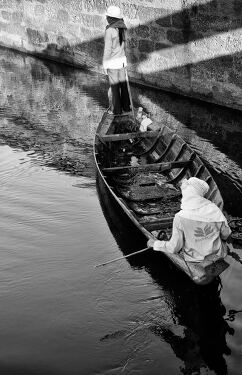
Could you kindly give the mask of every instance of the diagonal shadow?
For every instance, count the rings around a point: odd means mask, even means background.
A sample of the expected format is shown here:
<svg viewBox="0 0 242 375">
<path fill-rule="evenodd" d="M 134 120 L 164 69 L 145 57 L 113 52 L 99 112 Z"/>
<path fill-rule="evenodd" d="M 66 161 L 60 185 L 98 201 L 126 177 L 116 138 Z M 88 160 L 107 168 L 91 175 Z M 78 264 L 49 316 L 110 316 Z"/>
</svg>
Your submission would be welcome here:
<svg viewBox="0 0 242 375">
<path fill-rule="evenodd" d="M 137 68 L 148 59 L 151 53 L 163 54 L 166 50 L 172 52 L 163 56 L 164 64 L 162 68 L 154 72 L 138 73 L 138 77 L 148 85 L 156 85 L 161 81 L 164 90 L 196 97 L 200 96 L 201 100 L 207 100 L 211 102 L 220 102 L 221 94 L 215 85 L 208 88 L 204 86 L 202 96 L 198 93 L 204 79 L 211 82 L 215 73 L 218 80 L 232 82 L 238 87 L 242 87 L 241 70 L 242 66 L 241 51 L 237 51 L 229 54 L 207 58 L 205 54 L 200 56 L 201 61 L 183 61 L 180 66 L 172 66 L 169 59 L 173 60 L 177 51 L 172 48 L 183 47 L 177 52 L 182 53 L 188 48 L 190 42 L 203 42 L 204 38 L 215 37 L 230 31 L 239 31 L 242 26 L 242 6 L 240 0 L 229 2 L 222 0 L 214 0 L 204 4 L 194 5 L 183 10 L 168 15 L 166 10 L 155 11 L 150 7 L 137 7 L 136 9 L 141 22 L 147 18 L 147 12 L 153 17 L 151 21 L 129 29 L 127 52 L 129 61 Z M 104 41 L 102 36 L 72 46 L 64 37 L 59 38 L 59 45 L 50 43 L 43 52 L 51 59 L 74 65 L 86 71 L 90 71 L 102 63 Z M 235 105 L 235 100 L 228 88 L 226 95 L 228 105 Z M 88 94 L 96 97 L 95 93 L 92 89 Z M 226 68 L 229 76 L 225 77 L 224 67 Z M 236 49 L 240 49 L 240 44 L 237 45 Z M 101 100 L 100 104 L 103 105 L 103 97 Z M 212 12 L 217 12 L 217 16 Z M 230 66 L 234 66 L 233 71 Z"/>
<path fill-rule="evenodd" d="M 190 42 L 201 41 L 205 38 L 213 37 L 226 32 L 239 30 L 242 26 L 242 6 L 240 0 L 235 0 L 232 4 L 222 0 L 214 0 L 204 4 L 194 5 L 181 11 L 166 15 L 168 10 L 156 10 L 150 7 L 137 7 L 137 14 L 141 22 L 147 20 L 147 12 L 153 20 L 128 29 L 128 39 L 127 52 L 130 63 L 136 63 L 140 64 L 148 59 L 150 53 L 159 51 L 181 45 L 185 46 Z M 59 45 L 52 43 L 48 44 L 46 49 L 42 52 L 54 59 L 59 58 L 60 60 L 70 64 L 76 64 L 83 69 L 89 69 L 94 68 L 102 63 L 104 41 L 102 36 L 72 46 L 65 37 L 58 38 Z M 183 63 L 182 67 L 190 68 L 192 64 Z M 221 63 L 225 64 L 225 59 L 221 56 Z M 30 33 L 30 42 L 32 42 Z M 230 61 L 228 57 L 228 66 Z M 162 72 L 158 70 L 157 74 Z M 218 13 L 217 17 L 214 12 Z M 139 42 L 136 38 L 140 38 Z M 159 18 L 156 16 L 160 14 Z"/>
</svg>

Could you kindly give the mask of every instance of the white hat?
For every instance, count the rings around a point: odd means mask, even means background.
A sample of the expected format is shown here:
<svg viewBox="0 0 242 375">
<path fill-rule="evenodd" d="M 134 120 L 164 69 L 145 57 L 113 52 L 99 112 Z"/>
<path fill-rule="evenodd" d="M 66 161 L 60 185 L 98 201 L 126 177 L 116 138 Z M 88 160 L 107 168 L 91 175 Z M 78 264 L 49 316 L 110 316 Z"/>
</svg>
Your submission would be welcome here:
<svg viewBox="0 0 242 375">
<path fill-rule="evenodd" d="M 120 19 L 123 18 L 121 12 L 120 8 L 116 6 L 109 6 L 107 10 L 106 15 L 107 16 Z"/>
<path fill-rule="evenodd" d="M 199 194 L 199 195 L 203 196 L 207 193 L 209 189 L 209 185 L 204 181 L 195 177 L 192 177 L 187 180 L 187 182 L 188 184 L 194 187 Z"/>
</svg>

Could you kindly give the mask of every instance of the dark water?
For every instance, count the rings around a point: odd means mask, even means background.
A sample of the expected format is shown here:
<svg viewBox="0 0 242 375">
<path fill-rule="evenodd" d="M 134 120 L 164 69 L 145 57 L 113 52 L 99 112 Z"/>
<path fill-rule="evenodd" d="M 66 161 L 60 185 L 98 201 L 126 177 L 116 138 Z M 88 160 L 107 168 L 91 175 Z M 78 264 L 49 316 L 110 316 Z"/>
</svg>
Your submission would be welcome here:
<svg viewBox="0 0 242 375">
<path fill-rule="evenodd" d="M 1 186 L 0 191 L 1 212 L 0 231 L 1 235 L 0 290 L 1 299 L 0 318 L 0 369 L 2 374 L 111 374 L 189 374 L 240 374 L 242 366 L 242 308 L 241 291 L 242 249 L 234 249 L 234 258 L 229 259 L 231 266 L 221 277 L 221 284 L 214 283 L 206 287 L 197 287 L 177 270 L 160 254 L 142 255 L 95 269 L 96 264 L 145 247 L 145 241 L 126 220 L 96 176 L 92 152 L 92 144 L 96 127 L 107 104 L 106 81 L 104 77 L 1 50 L 0 57 L 0 163 Z M 132 87 L 134 101 L 175 130 L 196 149 L 216 179 L 225 201 L 225 209 L 230 216 L 241 216 L 242 192 L 241 172 L 242 168 L 242 136 L 241 113 L 155 91 Z"/>
</svg>

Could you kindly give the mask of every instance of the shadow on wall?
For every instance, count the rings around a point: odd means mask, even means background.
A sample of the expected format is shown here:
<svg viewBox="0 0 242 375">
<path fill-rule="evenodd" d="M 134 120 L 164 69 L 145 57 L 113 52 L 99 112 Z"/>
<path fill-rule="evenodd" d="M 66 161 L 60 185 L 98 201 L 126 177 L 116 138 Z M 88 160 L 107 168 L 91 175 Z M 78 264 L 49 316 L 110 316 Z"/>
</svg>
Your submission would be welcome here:
<svg viewBox="0 0 242 375">
<path fill-rule="evenodd" d="M 242 105 L 239 92 L 242 87 L 242 78 L 241 74 L 242 62 L 241 58 L 242 50 L 241 38 L 242 16 L 242 4 L 240 0 L 235 0 L 228 2 L 224 0 L 214 0 L 201 5 L 194 5 L 181 11 L 155 19 L 156 14 L 154 9 L 147 7 L 137 8 L 138 16 L 141 22 L 148 18 L 146 12 L 151 12 L 154 20 L 128 30 L 128 44 L 127 49 L 128 59 L 132 65 L 130 71 L 132 77 L 177 93 L 184 94 L 213 102 L 235 107 Z M 82 69 L 94 69 L 102 64 L 103 44 L 103 36 L 72 46 L 64 36 L 59 36 L 56 44 L 50 43 L 42 52 L 51 58 L 60 60 L 65 63 L 78 65 Z M 36 31 L 29 29 L 28 34 L 30 43 L 35 44 L 43 43 L 47 40 L 39 37 Z"/>
<path fill-rule="evenodd" d="M 147 17 L 147 11 L 152 13 L 154 20 L 128 30 L 128 46 L 127 51 L 129 60 L 136 72 L 130 72 L 131 76 L 138 75 L 143 81 L 152 82 L 174 92 L 181 93 L 185 90 L 192 97 L 197 97 L 197 89 L 203 87 L 202 97 L 211 101 L 219 101 L 222 94 L 229 104 L 233 105 L 235 100 L 229 88 L 219 92 L 219 84 L 225 82 L 234 85 L 235 89 L 242 88 L 242 61 L 241 42 L 235 43 L 237 34 L 241 33 L 242 21 L 242 4 L 240 0 L 234 0 L 229 2 L 225 0 L 213 0 L 203 4 L 195 5 L 178 12 L 167 15 L 163 9 L 164 15 L 155 20 L 156 13 L 153 8 L 145 7 L 137 7 L 137 15 L 142 23 Z M 152 96 L 152 101 L 162 106 L 163 110 L 175 117 L 178 121 L 195 130 L 201 136 L 205 133 L 208 138 L 223 152 L 231 156 L 234 161 L 242 165 L 242 155 L 238 144 L 239 126 L 239 113 L 214 106 L 198 105 L 194 102 L 187 101 L 183 109 L 176 105 L 172 105 L 172 101 L 177 102 L 180 98 L 174 97 L 166 101 L 162 100 L 158 103 L 157 94 Z M 103 36 L 72 46 L 66 38 L 59 36 L 58 44 L 49 44 L 43 52 L 54 59 L 59 59 L 67 63 L 74 64 L 87 71 L 102 64 L 103 46 Z M 157 56 L 158 70 L 139 74 L 139 66 L 147 62 L 152 54 Z M 88 85 L 83 89 L 102 105 L 106 106 L 107 102 L 95 87 Z M 141 90 L 134 94 L 134 100 L 138 103 Z M 235 39 L 227 37 L 229 32 L 233 33 Z M 223 141 L 229 137 L 227 145 Z M 223 123 L 228 126 L 220 129 Z M 188 59 L 183 58 L 188 53 Z M 174 66 L 178 62 L 181 66 Z M 181 90 L 177 89 L 181 84 Z M 196 61 L 197 57 L 201 61 Z M 98 82 L 96 87 L 100 87 Z M 236 156 L 234 150 L 237 149 Z"/>
</svg>

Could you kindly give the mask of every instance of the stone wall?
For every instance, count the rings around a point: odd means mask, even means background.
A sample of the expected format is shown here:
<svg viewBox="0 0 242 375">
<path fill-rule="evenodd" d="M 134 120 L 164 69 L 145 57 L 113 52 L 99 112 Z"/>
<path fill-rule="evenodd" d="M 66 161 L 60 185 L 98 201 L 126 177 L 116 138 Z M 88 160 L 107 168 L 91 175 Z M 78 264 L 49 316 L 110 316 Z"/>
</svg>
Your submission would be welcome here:
<svg viewBox="0 0 242 375">
<path fill-rule="evenodd" d="M 241 60 L 242 42 L 242 0 L 118 0 L 114 3 L 122 8 L 128 29 L 128 46 L 127 51 L 129 63 L 129 74 L 132 80 L 159 87 L 166 90 L 235 108 L 242 109 L 242 64 Z M 43 56 L 59 61 L 75 65 L 84 69 L 101 71 L 101 67 L 103 47 L 103 38 L 105 26 L 105 10 L 107 6 L 115 2 L 107 0 L 0 0 L 0 44 L 8 47 Z"/>
</svg>

